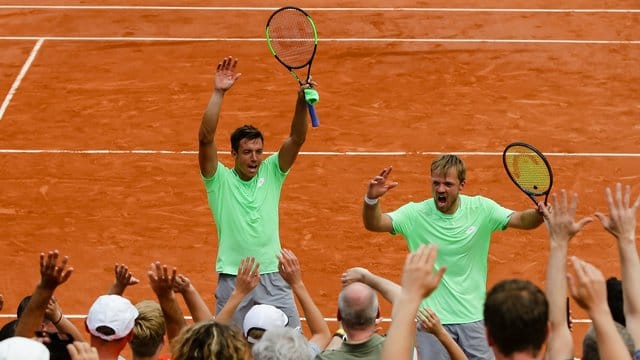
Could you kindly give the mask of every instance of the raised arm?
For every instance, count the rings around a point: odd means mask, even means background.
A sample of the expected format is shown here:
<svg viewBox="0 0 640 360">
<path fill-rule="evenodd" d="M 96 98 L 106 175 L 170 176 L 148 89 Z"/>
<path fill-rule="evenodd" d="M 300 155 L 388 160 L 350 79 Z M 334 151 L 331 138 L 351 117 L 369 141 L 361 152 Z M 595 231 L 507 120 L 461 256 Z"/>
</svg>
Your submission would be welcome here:
<svg viewBox="0 0 640 360">
<path fill-rule="evenodd" d="M 592 321 L 596 336 L 596 341 L 598 345 L 598 351 L 600 359 L 631 359 L 629 352 L 626 347 L 622 338 L 617 330 L 607 303 L 607 298 L 605 280 L 601 272 L 594 266 L 574 256 L 571 260 L 573 264 L 575 272 L 575 276 L 568 274 L 569 286 L 572 296 L 579 306 L 586 310 Z"/>
<path fill-rule="evenodd" d="M 195 323 L 203 321 L 211 320 L 213 317 L 205 302 L 195 287 L 185 275 L 179 273 L 174 280 L 173 287 L 173 292 L 181 294 Z"/>
<path fill-rule="evenodd" d="M 214 82 L 214 90 L 203 116 L 199 131 L 199 163 L 201 174 L 205 177 L 209 178 L 214 175 L 217 168 L 218 159 L 215 141 L 215 135 L 218 123 L 222 102 L 226 91 L 230 89 L 241 74 L 234 72 L 239 59 L 230 57 L 226 57 L 217 65 Z"/>
<path fill-rule="evenodd" d="M 114 273 L 115 277 L 114 282 L 108 290 L 106 294 L 112 295 L 116 295 L 123 296 L 125 289 L 129 286 L 135 285 L 139 283 L 139 279 L 133 276 L 133 275 L 125 264 L 120 264 L 116 263 L 114 266 Z"/>
<path fill-rule="evenodd" d="M 392 170 L 392 166 L 385 168 L 369 182 L 367 193 L 364 198 L 362 213 L 364 226 L 368 230 L 376 232 L 393 232 L 393 227 L 392 220 L 387 214 L 383 214 L 379 204 L 379 198 L 391 189 L 397 186 L 398 182 L 388 182 L 388 177 Z"/>
<path fill-rule="evenodd" d="M 629 186 L 625 187 L 624 195 L 622 191 L 622 186 L 619 182 L 616 186 L 616 195 L 614 200 L 610 189 L 606 188 L 606 196 L 609 212 L 609 217 L 599 212 L 594 215 L 599 219 L 605 229 L 613 235 L 617 241 L 621 264 L 624 310 L 627 328 L 636 344 L 640 344 L 640 262 L 636 246 L 636 222 L 637 210 L 640 205 L 640 196 L 631 204 L 631 190 Z"/>
<path fill-rule="evenodd" d="M 49 302 L 45 311 L 45 318 L 49 320 L 56 328 L 60 333 L 65 333 L 70 335 L 76 341 L 85 341 L 82 332 L 69 320 L 65 317 L 60 306 L 59 305 L 55 296 L 52 296 Z"/>
<path fill-rule="evenodd" d="M 60 285 L 67 281 L 73 272 L 73 268 L 67 266 L 68 261 L 68 257 L 64 257 L 58 262 L 60 256 L 57 250 L 48 252 L 47 256 L 43 253 L 40 254 L 40 268 L 41 280 L 37 285 L 28 304 L 20 318 L 16 327 L 15 335 L 30 338 L 33 336 L 35 331 L 39 329 L 45 314 L 46 309 L 55 289 Z"/>
<path fill-rule="evenodd" d="M 308 292 L 302 280 L 299 261 L 293 252 L 287 249 L 282 249 L 278 256 L 279 262 L 279 271 L 284 280 L 290 285 L 294 294 L 298 300 L 308 323 L 311 334 L 309 341 L 318 345 L 320 349 L 324 349 L 331 339 L 331 333 L 327 324 L 321 312 L 314 302 L 311 296 Z"/>
<path fill-rule="evenodd" d="M 301 148 L 305 142 L 308 128 L 307 105 L 304 94 L 304 89 L 311 87 L 306 84 L 302 84 L 298 91 L 293 118 L 291 124 L 290 133 L 288 137 L 281 146 L 278 156 L 280 170 L 284 172 L 288 171 L 294 163 Z M 313 83 L 314 87 L 318 84 Z"/>
<path fill-rule="evenodd" d="M 252 257 L 246 257 L 241 259 L 236 278 L 236 283 L 233 291 L 225 305 L 216 316 L 216 321 L 225 324 L 231 324 L 233 316 L 242 300 L 258 285 L 260 280 L 259 263 Z"/>
<path fill-rule="evenodd" d="M 349 269 L 343 273 L 341 278 L 343 287 L 344 287 L 354 282 L 360 282 L 366 284 L 378 292 L 388 301 L 393 304 L 401 292 L 401 286 L 388 279 L 379 276 L 370 272 L 368 269 L 360 267 L 355 267 Z"/>
<path fill-rule="evenodd" d="M 592 221 L 588 216 L 577 222 L 574 220 L 577 206 L 577 195 L 573 194 L 570 205 L 568 201 L 566 191 L 562 189 L 559 201 L 556 194 L 552 194 L 553 207 L 542 204 L 541 207 L 549 235 L 549 244 L 550 248 L 546 276 L 546 293 L 549 304 L 549 317 L 551 328 L 550 336 L 548 342 L 547 351 L 549 359 L 568 359 L 573 357 L 573 338 L 568 327 L 566 306 L 567 296 L 567 269 L 566 265 L 569 241 L 588 223 Z"/>
<path fill-rule="evenodd" d="M 148 276 L 151 287 L 157 297 L 165 319 L 168 339 L 170 341 L 177 336 L 186 325 L 184 317 L 172 289 L 176 276 L 176 270 L 174 267 L 170 274 L 167 267 L 157 262 L 152 263 L 148 272 Z"/>
<path fill-rule="evenodd" d="M 385 360 L 406 359 L 411 358 L 413 351 L 412 341 L 415 337 L 415 320 L 420 302 L 434 291 L 440 282 L 447 267 L 441 267 L 436 273 L 434 266 L 437 255 L 437 247 L 433 245 L 421 245 L 416 251 L 408 254 L 403 268 L 401 293 L 393 304 L 392 321 L 388 334 L 382 349 L 381 359 Z"/>
</svg>

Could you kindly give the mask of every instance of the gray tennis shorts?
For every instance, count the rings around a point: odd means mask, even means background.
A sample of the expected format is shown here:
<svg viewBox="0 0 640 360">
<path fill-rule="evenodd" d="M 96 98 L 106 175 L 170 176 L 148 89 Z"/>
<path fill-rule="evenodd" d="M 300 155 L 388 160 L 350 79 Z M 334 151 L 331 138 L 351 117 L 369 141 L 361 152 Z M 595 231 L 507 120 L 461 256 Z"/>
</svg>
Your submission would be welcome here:
<svg viewBox="0 0 640 360">
<path fill-rule="evenodd" d="M 485 333 L 484 321 L 479 321 L 475 322 L 462 324 L 451 324 L 443 325 L 446 330 L 458 344 L 467 356 L 469 360 L 490 360 L 495 359 L 492 349 L 489 347 Z M 436 337 L 418 328 L 416 339 L 416 346 L 420 359 L 439 360 L 449 360 L 450 358 L 446 350 Z"/>
<path fill-rule="evenodd" d="M 238 307 L 233 317 L 232 323 L 242 330 L 242 323 L 246 314 L 253 305 L 260 304 L 266 304 L 275 306 L 284 312 L 288 317 L 289 321 L 287 327 L 300 328 L 300 319 L 290 286 L 284 280 L 278 272 L 260 275 L 260 282 L 257 287 L 244 298 Z M 237 276 L 228 274 L 219 274 L 216 292 L 216 315 L 219 313 L 228 300 L 235 286 Z"/>
</svg>

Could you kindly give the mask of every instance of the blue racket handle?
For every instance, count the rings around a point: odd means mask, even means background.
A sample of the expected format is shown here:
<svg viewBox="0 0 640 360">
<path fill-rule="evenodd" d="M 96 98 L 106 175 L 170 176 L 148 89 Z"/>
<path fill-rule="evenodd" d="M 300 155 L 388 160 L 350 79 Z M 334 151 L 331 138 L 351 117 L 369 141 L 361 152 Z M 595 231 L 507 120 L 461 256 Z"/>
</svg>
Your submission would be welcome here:
<svg viewBox="0 0 640 360">
<path fill-rule="evenodd" d="M 311 88 L 305 88 L 304 91 L 304 95 L 308 106 L 308 110 L 311 118 L 312 126 L 317 128 L 319 125 L 319 121 L 316 115 L 314 106 L 319 100 L 319 94 L 315 89 Z"/>
<path fill-rule="evenodd" d="M 311 120 L 311 122 L 313 127 L 318 127 L 319 125 L 319 121 L 316 114 L 314 105 L 308 104 L 307 105 L 308 109 Z"/>
</svg>

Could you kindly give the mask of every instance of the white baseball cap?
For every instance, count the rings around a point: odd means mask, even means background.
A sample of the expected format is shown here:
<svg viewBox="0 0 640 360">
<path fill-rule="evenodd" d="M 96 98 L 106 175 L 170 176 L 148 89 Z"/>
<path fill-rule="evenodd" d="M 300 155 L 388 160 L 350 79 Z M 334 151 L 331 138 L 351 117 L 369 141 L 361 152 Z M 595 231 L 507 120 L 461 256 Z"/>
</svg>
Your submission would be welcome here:
<svg viewBox="0 0 640 360">
<path fill-rule="evenodd" d="M 15 336 L 15 337 L 8 338 L 0 342 L 0 360 L 20 360 L 24 359 L 37 360 L 50 360 L 50 354 L 46 346 L 39 342 L 28 338 Z"/>
<path fill-rule="evenodd" d="M 266 331 L 275 328 L 284 328 L 288 323 L 288 316 L 281 310 L 271 305 L 263 304 L 259 304 L 254 306 L 246 313 L 243 323 L 244 335 L 250 343 L 254 343 L 258 341 L 248 336 L 249 331 L 252 329 L 261 329 Z"/>
<path fill-rule="evenodd" d="M 89 332 L 93 335 L 107 341 L 115 340 L 123 338 L 129 334 L 134 327 L 136 319 L 139 313 L 133 304 L 127 299 L 118 295 L 102 295 L 94 302 L 89 311 L 86 321 Z M 100 327 L 107 327 L 112 329 L 114 333 L 110 335 L 104 334 L 97 330 Z"/>
</svg>

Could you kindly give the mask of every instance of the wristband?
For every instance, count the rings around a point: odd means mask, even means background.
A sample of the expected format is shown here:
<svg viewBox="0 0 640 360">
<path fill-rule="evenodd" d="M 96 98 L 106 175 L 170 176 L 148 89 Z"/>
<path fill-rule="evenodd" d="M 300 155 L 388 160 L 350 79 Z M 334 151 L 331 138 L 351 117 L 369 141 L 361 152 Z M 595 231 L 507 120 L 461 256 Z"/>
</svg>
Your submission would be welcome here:
<svg viewBox="0 0 640 360">
<path fill-rule="evenodd" d="M 54 326 L 55 325 L 58 325 L 61 321 L 63 317 L 63 313 L 61 311 L 60 316 L 56 321 L 52 322 Z"/>
<path fill-rule="evenodd" d="M 364 202 L 369 205 L 375 205 L 377 204 L 379 200 L 378 198 L 372 199 L 370 198 L 365 194 L 364 198 Z"/>
</svg>

